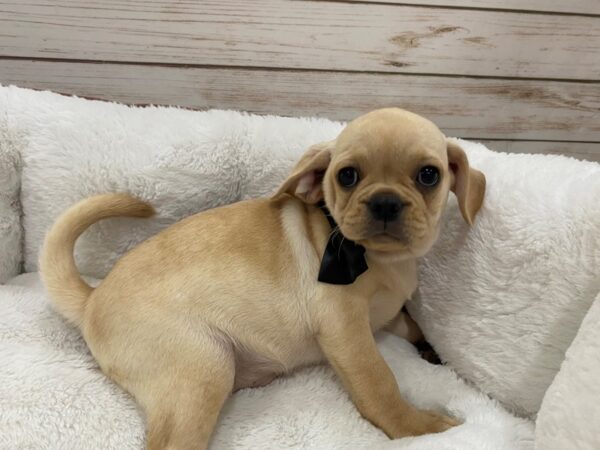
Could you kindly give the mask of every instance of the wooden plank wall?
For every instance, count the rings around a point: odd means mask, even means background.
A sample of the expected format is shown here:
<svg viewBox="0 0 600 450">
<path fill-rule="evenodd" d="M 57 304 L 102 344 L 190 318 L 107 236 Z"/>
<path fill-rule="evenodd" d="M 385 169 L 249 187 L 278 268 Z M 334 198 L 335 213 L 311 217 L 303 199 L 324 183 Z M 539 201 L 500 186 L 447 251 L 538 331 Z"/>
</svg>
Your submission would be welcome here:
<svg viewBox="0 0 600 450">
<path fill-rule="evenodd" d="M 424 115 L 438 123 L 447 134 L 486 142 L 489 147 L 504 151 L 560 153 L 600 162 L 600 1 L 596 0 L 371 0 L 206 0 L 202 1 L 138 0 L 0 1 L 0 83 L 138 104 L 171 104 L 194 108 L 225 108 L 292 116 L 312 115 L 347 120 L 376 107 L 398 105 Z"/>
</svg>

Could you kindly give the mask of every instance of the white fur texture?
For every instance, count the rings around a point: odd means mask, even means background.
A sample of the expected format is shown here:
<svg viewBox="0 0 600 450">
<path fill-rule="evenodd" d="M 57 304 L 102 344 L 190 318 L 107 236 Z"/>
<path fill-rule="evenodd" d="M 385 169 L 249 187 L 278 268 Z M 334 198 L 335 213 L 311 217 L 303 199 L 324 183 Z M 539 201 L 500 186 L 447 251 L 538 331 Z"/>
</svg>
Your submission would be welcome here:
<svg viewBox="0 0 600 450">
<path fill-rule="evenodd" d="M 212 450 L 247 449 L 278 450 L 283 448 L 348 449 L 399 449 L 524 450 L 533 448 L 533 422 L 515 417 L 463 381 L 448 367 L 430 365 L 420 358 L 410 344 L 392 335 L 382 335 L 379 339 L 379 347 L 392 368 L 405 395 L 419 407 L 443 409 L 466 420 L 465 424 L 444 434 L 392 441 L 360 416 L 330 368 L 318 367 L 303 370 L 263 388 L 239 391 L 226 404 L 211 446 Z M 25 274 L 16 278 L 6 286 L 0 286 L 0 389 L 0 448 L 73 449 L 140 449 L 143 443 L 144 425 L 142 417 L 133 400 L 102 375 L 77 331 L 64 322 L 47 302 L 38 274 Z"/>
<path fill-rule="evenodd" d="M 600 211 L 594 199 L 600 198 L 600 165 L 557 156 L 498 154 L 478 144 L 461 141 L 473 165 L 485 171 L 489 185 L 484 208 L 471 231 L 462 221 L 452 195 L 440 241 L 421 267 L 421 298 L 410 303 L 410 309 L 441 356 L 465 378 L 521 414 L 535 414 L 594 296 L 600 291 L 599 265 Z M 217 205 L 272 192 L 305 149 L 312 144 L 335 137 L 343 124 L 320 119 L 296 119 L 251 116 L 227 111 L 194 112 L 172 108 L 136 108 L 8 87 L 0 87 L 0 116 L 11 118 L 0 136 L 15 136 L 23 164 L 21 200 L 24 215 L 26 271 L 36 270 L 38 253 L 45 232 L 61 211 L 83 197 L 106 191 L 126 191 L 152 202 L 159 210 L 159 218 L 148 221 L 120 219 L 97 224 L 78 242 L 77 255 L 82 272 L 102 277 L 125 250 L 184 216 Z M 46 359 L 43 352 L 36 354 L 9 348 L 11 357 L 25 365 Z M 292 403 L 276 407 L 299 408 Z M 89 395 L 90 409 L 95 396 Z M 263 403 L 274 408 L 266 397 Z M 82 405 L 78 414 L 87 414 Z"/>
<path fill-rule="evenodd" d="M 20 162 L 21 148 L 25 143 L 18 127 L 9 125 L 10 118 L 8 111 L 0 109 L 0 284 L 19 273 L 21 266 L 22 254 L 21 256 L 22 238 L 21 222 L 20 218 L 21 212 L 19 197 L 20 181 Z M 4 92 L 0 90 L 0 105 L 4 102 Z"/>
<path fill-rule="evenodd" d="M 596 450 L 600 448 L 600 329 L 600 294 L 588 312 L 569 350 L 558 374 L 546 394 L 537 418 L 535 434 L 536 435 L 535 446 L 536 450 L 562 450 L 566 449 L 589 450 Z"/>
<path fill-rule="evenodd" d="M 458 141 L 467 151 L 471 163 L 486 174 L 488 183 L 484 205 L 473 227 L 469 229 L 460 216 L 453 195 L 445 215 L 443 232 L 433 250 L 424 258 L 420 268 L 420 300 L 409 303 L 408 308 L 442 358 L 482 389 L 521 414 L 533 414 L 538 411 L 544 394 L 558 370 L 583 318 L 600 288 L 600 164 L 578 161 L 560 156 L 501 154 L 487 150 L 483 145 Z"/>
</svg>

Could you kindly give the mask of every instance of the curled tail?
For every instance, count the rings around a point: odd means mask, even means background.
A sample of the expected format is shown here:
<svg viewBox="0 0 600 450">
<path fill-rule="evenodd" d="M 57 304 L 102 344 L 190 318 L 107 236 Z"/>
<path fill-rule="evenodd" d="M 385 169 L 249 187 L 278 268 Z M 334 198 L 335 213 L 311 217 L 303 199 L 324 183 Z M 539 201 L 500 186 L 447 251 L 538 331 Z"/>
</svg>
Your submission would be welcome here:
<svg viewBox="0 0 600 450">
<path fill-rule="evenodd" d="M 46 237 L 40 259 L 40 268 L 43 280 L 52 302 L 58 311 L 70 321 L 77 325 L 81 324 L 86 300 L 93 290 L 81 277 L 75 263 L 73 252 L 76 240 L 89 226 L 102 219 L 121 216 L 136 217 L 151 217 L 155 211 L 151 205 L 126 194 L 106 194 L 85 199 L 71 207 L 59 217 L 50 230 Z"/>
</svg>

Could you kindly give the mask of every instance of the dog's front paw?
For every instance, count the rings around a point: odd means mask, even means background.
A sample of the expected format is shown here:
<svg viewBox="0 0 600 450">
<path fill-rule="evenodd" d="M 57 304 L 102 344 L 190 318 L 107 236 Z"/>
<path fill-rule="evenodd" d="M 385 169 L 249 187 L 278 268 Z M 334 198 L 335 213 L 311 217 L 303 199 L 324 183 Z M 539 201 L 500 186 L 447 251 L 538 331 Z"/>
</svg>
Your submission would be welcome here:
<svg viewBox="0 0 600 450">
<path fill-rule="evenodd" d="M 417 436 L 425 434 L 442 432 L 461 424 L 462 422 L 456 419 L 433 411 L 419 410 L 415 410 L 412 414 L 408 415 L 401 425 L 400 437 Z"/>
</svg>

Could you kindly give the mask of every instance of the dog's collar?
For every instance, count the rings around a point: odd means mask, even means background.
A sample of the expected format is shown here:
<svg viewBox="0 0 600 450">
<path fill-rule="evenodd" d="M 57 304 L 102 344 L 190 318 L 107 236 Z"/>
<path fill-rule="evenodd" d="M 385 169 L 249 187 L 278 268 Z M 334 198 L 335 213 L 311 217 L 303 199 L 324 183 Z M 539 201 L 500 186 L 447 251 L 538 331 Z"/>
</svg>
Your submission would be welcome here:
<svg viewBox="0 0 600 450">
<path fill-rule="evenodd" d="M 358 276 L 365 272 L 368 268 L 365 256 L 365 248 L 362 246 L 344 237 L 338 227 L 330 212 L 322 200 L 317 205 L 325 215 L 333 231 L 330 235 L 322 258 L 320 269 L 318 277 L 318 281 L 325 283 L 339 285 L 345 285 L 352 284 Z"/>
</svg>

